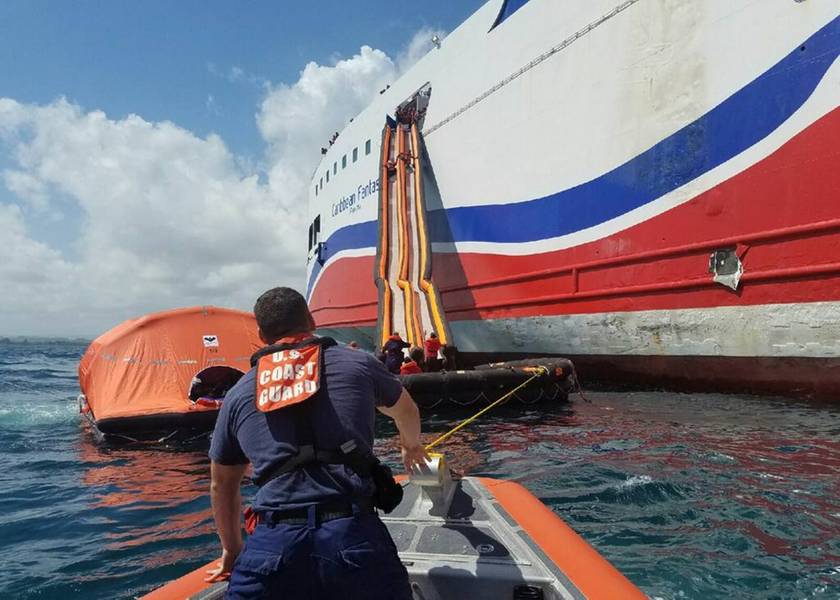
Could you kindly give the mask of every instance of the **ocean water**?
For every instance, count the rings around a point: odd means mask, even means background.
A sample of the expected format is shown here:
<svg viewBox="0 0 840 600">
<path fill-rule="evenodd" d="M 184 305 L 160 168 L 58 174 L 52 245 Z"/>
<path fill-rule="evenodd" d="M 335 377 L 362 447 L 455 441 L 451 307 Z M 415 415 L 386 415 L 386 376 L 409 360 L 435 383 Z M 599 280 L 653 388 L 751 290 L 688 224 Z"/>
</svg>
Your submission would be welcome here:
<svg viewBox="0 0 840 600">
<path fill-rule="evenodd" d="M 507 406 L 482 418 L 447 444 L 444 450 L 457 470 L 465 473 L 515 479 L 530 489 L 652 598 L 840 598 L 840 407 L 815 406 L 788 400 L 702 394 L 638 393 L 588 393 L 591 404 L 578 400 L 569 406 Z M 46 343 L 0 343 L 0 598 L 133 598 L 218 556 L 207 492 L 209 477 L 206 439 L 169 447 L 104 447 L 96 444 L 78 416 L 76 366 L 85 344 L 62 341 Z M 392 428 L 385 420 L 378 425 L 379 449 L 393 463 L 397 457 Z M 441 432 L 468 411 L 457 411 L 425 418 L 425 430 Z"/>
</svg>

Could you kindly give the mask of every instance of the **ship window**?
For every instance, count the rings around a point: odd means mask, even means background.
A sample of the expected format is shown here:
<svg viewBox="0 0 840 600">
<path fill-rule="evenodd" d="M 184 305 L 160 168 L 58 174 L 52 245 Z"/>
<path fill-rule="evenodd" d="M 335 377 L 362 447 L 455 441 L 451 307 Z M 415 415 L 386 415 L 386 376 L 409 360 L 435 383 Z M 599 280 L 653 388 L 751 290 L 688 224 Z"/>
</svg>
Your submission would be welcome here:
<svg viewBox="0 0 840 600">
<path fill-rule="evenodd" d="M 328 169 L 326 172 L 326 182 L 329 183 L 330 179 L 330 173 Z"/>
<path fill-rule="evenodd" d="M 357 147 L 353 149 L 352 154 L 352 161 L 355 163 L 357 161 L 358 157 L 358 149 Z"/>
<path fill-rule="evenodd" d="M 314 223 L 309 225 L 308 232 L 308 250 L 312 251 L 311 250 L 313 245 L 313 227 Z"/>
<path fill-rule="evenodd" d="M 313 245 L 316 245 L 320 240 L 320 215 L 317 215 L 313 223 Z"/>
<path fill-rule="evenodd" d="M 370 139 L 365 142 L 365 155 L 369 155 L 371 151 L 371 141 Z"/>
<path fill-rule="evenodd" d="M 314 189 L 315 193 L 315 196 L 318 196 L 318 193 L 319 189 L 317 185 L 316 185 Z"/>
<path fill-rule="evenodd" d="M 323 189 L 323 177 L 321 177 L 319 183 L 320 190 L 321 189 Z"/>
<path fill-rule="evenodd" d="M 347 164 L 347 156 L 345 153 L 342 158 L 342 169 L 346 168 Z"/>
<path fill-rule="evenodd" d="M 336 174 L 337 172 L 337 162 L 334 162 L 333 167 L 333 174 Z"/>
</svg>

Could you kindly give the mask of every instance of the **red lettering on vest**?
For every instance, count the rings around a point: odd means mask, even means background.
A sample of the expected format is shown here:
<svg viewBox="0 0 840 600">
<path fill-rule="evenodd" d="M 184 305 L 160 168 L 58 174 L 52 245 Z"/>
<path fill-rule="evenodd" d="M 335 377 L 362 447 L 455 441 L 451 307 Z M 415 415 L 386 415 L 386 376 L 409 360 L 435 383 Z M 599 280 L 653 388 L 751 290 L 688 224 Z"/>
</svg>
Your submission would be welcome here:
<svg viewBox="0 0 840 600">
<path fill-rule="evenodd" d="M 256 406 L 261 412 L 268 412 L 299 403 L 309 398 L 319 390 L 321 345 L 315 345 L 276 352 L 261 357 L 257 363 Z"/>
</svg>

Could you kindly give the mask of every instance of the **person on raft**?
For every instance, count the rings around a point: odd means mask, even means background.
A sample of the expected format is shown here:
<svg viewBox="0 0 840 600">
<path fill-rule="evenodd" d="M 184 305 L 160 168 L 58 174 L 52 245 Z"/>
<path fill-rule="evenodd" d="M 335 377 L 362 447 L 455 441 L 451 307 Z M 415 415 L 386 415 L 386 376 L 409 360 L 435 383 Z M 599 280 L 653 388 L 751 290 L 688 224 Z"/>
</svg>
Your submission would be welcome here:
<svg viewBox="0 0 840 600">
<path fill-rule="evenodd" d="M 422 364 L 423 366 L 424 350 L 418 347 L 415 347 L 410 350 L 409 355 L 404 361 L 400 368 L 400 375 L 404 375 L 422 373 L 423 371 Z"/>
<path fill-rule="evenodd" d="M 435 372 L 440 370 L 442 361 L 438 357 L 438 353 L 441 348 L 441 343 L 437 336 L 436 332 L 431 331 L 429 335 L 424 342 L 424 355 L 425 369 L 426 371 Z"/>
<path fill-rule="evenodd" d="M 422 465 L 429 458 L 420 440 L 421 429 L 418 408 L 398 379 L 370 354 L 338 345 L 333 339 L 314 337 L 314 321 L 301 293 L 281 286 L 264 292 L 253 307 L 261 339 L 268 345 L 251 357 L 252 368 L 230 389 L 219 413 L 209 452 L 211 463 L 211 502 L 223 553 L 217 567 L 209 572 L 208 582 L 230 577 L 225 598 L 351 598 L 411 600 L 412 595 L 406 570 L 399 558 L 393 540 L 373 507 L 392 510 L 401 497 L 402 488 L 372 454 L 375 409 L 394 419 L 398 431 L 403 463 L 407 471 Z M 251 532 L 243 546 L 241 528 L 241 485 L 249 463 L 253 466 L 252 480 L 259 486 L 246 527 Z"/>
<path fill-rule="evenodd" d="M 441 343 L 435 331 L 431 331 L 424 343 L 425 349 L 425 358 L 427 361 L 430 359 L 436 360 L 441 347 Z"/>
<path fill-rule="evenodd" d="M 403 340 L 398 332 L 393 332 L 392 334 L 383 346 L 382 350 L 385 355 L 385 363 L 386 367 L 391 373 L 398 374 L 403 361 L 403 350 L 410 347 L 410 344 Z"/>
</svg>

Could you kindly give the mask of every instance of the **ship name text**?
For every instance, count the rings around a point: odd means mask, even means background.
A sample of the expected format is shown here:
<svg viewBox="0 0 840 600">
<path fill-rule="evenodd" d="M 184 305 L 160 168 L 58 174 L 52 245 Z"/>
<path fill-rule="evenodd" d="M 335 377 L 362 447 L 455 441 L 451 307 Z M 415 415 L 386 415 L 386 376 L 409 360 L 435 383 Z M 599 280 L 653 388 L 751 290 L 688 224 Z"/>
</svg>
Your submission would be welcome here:
<svg viewBox="0 0 840 600">
<path fill-rule="evenodd" d="M 364 184 L 359 185 L 356 190 L 348 195 L 343 197 L 337 202 L 332 204 L 331 216 L 336 216 L 346 211 L 352 214 L 361 208 L 361 201 L 370 196 L 377 194 L 379 189 L 379 183 L 378 179 L 371 179 Z"/>
</svg>

